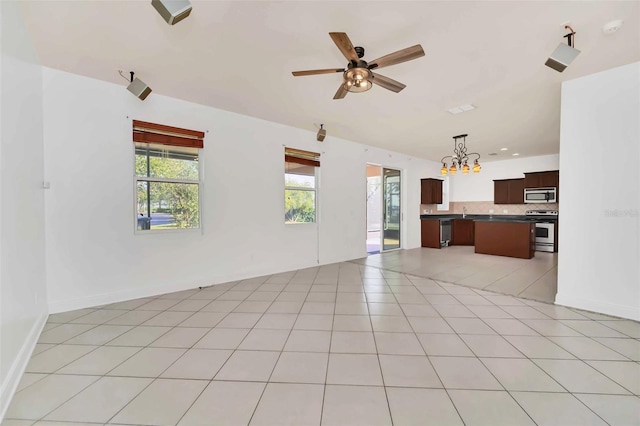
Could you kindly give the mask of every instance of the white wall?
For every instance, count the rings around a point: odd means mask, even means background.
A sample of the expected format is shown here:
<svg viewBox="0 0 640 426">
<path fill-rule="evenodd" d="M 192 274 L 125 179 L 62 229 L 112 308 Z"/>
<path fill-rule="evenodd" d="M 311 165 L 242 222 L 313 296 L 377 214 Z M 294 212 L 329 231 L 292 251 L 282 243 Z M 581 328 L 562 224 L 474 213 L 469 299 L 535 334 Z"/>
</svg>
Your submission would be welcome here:
<svg viewBox="0 0 640 426">
<path fill-rule="evenodd" d="M 562 90 L 560 164 L 562 172 L 560 176 L 563 210 L 559 218 L 559 238 L 562 242 L 562 251 L 559 255 L 557 303 L 632 319 L 640 320 L 640 171 L 640 62 L 563 83 Z"/>
<path fill-rule="evenodd" d="M 404 248 L 420 246 L 419 197 L 419 179 L 437 173 L 439 164 L 334 138 L 330 134 L 323 143 L 316 142 L 314 132 L 297 129 L 159 95 L 153 92 L 143 103 L 126 91 L 125 87 L 51 69 L 43 68 L 44 94 L 45 173 L 52 186 L 46 194 L 47 269 L 50 310 L 55 312 L 186 288 L 358 258 L 366 256 L 366 162 L 401 168 L 404 172 L 404 212 Z M 204 172 L 202 232 L 173 232 L 158 234 L 134 235 L 133 145 L 131 139 L 131 118 L 207 131 L 202 157 Z M 283 216 L 284 183 L 283 149 L 284 145 L 321 152 L 319 224 L 285 226 Z"/>
<path fill-rule="evenodd" d="M 450 177 L 450 201 L 456 202 L 471 201 L 494 201 L 494 185 L 493 180 L 501 179 L 524 178 L 524 173 L 540 171 L 559 170 L 559 158 L 558 154 L 541 156 L 517 158 L 505 160 L 487 162 L 481 163 L 482 168 L 479 174 L 474 174 L 462 175 L 460 172 Z M 565 189 L 561 188 L 563 193 Z"/>
<path fill-rule="evenodd" d="M 0 3 L 1 52 L 0 65 L 0 292 L 0 420 L 3 415 L 34 347 L 47 315 L 45 276 L 44 204 L 42 185 L 43 175 L 43 139 L 41 71 L 31 40 L 23 25 L 23 21 L 16 3 L 4 1 Z"/>
</svg>

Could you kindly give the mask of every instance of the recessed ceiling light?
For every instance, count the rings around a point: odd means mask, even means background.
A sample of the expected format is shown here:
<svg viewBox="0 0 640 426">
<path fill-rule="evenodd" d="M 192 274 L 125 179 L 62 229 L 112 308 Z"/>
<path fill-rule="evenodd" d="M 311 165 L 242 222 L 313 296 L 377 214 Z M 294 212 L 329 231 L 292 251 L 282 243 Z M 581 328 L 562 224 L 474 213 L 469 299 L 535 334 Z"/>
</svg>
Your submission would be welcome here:
<svg viewBox="0 0 640 426">
<path fill-rule="evenodd" d="M 519 153 L 513 153 L 512 156 L 519 156 Z"/>
<path fill-rule="evenodd" d="M 502 148 L 499 150 L 503 151 L 507 151 L 509 149 L 507 148 Z"/>
<path fill-rule="evenodd" d="M 607 23 L 603 26 L 603 33 L 606 34 L 612 34 L 617 31 L 621 28 L 623 24 L 623 20 L 615 20 Z"/>
<path fill-rule="evenodd" d="M 453 115 L 460 114 L 460 113 L 470 111 L 477 108 L 477 107 L 471 104 L 467 104 L 449 109 L 446 111 Z"/>
</svg>

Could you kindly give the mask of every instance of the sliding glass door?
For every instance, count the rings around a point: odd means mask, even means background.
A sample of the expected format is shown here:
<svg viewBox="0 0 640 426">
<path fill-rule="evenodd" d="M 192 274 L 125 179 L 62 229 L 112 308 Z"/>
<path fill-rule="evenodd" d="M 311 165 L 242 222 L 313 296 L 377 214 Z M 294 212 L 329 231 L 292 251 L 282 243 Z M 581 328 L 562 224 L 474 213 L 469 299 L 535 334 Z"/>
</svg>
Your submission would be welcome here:
<svg viewBox="0 0 640 426">
<path fill-rule="evenodd" d="M 400 239 L 401 231 L 401 174 L 400 170 L 383 168 L 383 197 L 382 195 L 383 207 L 382 240 L 382 251 L 400 248 L 401 243 Z"/>
</svg>

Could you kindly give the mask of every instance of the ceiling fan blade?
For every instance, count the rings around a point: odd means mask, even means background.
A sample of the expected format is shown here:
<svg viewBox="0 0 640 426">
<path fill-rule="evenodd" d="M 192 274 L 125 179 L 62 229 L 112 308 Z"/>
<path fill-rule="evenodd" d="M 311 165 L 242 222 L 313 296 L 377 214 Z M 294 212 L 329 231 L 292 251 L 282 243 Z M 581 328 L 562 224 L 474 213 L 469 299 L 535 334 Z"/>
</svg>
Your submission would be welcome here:
<svg viewBox="0 0 640 426">
<path fill-rule="evenodd" d="M 336 45 L 345 57 L 347 59 L 350 61 L 358 62 L 359 59 L 354 47 L 346 33 L 340 32 L 330 32 L 329 34 L 332 39 Z"/>
<path fill-rule="evenodd" d="M 296 71 L 292 72 L 293 76 L 305 76 L 309 75 L 326 74 L 342 72 L 344 72 L 344 69 L 340 68 L 342 69 L 320 69 L 314 70 Z"/>
<path fill-rule="evenodd" d="M 344 88 L 344 84 L 341 84 L 339 88 L 335 94 L 333 98 L 334 100 L 338 99 L 342 99 L 347 95 L 348 91 Z"/>
<path fill-rule="evenodd" d="M 404 62 L 418 58 L 424 56 L 425 54 L 420 44 L 414 46 L 403 49 L 384 56 L 372 61 L 368 62 L 368 69 L 380 68 Z"/>
<path fill-rule="evenodd" d="M 371 80 L 371 82 L 391 91 L 398 93 L 407 86 L 397 81 L 382 75 L 374 73 L 372 73 L 373 77 Z"/>
</svg>

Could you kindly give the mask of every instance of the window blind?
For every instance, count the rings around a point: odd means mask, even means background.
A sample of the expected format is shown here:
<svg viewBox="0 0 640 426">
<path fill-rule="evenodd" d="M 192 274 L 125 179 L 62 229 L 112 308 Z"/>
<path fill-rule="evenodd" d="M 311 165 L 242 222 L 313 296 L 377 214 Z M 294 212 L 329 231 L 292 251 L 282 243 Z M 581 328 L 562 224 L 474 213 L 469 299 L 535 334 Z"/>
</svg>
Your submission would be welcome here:
<svg viewBox="0 0 640 426">
<path fill-rule="evenodd" d="M 158 144 L 174 146 L 197 148 L 203 148 L 204 132 L 180 128 L 158 124 L 136 120 L 133 120 L 133 142 Z"/>
<path fill-rule="evenodd" d="M 294 163 L 307 166 L 320 167 L 320 153 L 285 147 L 285 162 L 290 163 Z"/>
</svg>

